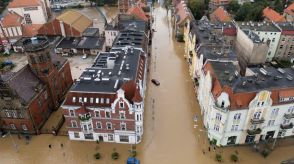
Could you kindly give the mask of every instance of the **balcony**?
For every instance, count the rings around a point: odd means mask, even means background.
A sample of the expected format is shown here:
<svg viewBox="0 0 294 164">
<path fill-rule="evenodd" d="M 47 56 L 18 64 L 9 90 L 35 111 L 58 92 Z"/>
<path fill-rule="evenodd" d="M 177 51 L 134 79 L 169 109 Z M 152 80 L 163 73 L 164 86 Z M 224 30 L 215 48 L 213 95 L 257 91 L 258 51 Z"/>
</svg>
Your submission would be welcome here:
<svg viewBox="0 0 294 164">
<path fill-rule="evenodd" d="M 285 113 L 284 116 L 287 120 L 288 119 L 294 118 L 294 113 Z"/>
<path fill-rule="evenodd" d="M 260 134 L 262 130 L 259 128 L 255 129 L 252 130 L 248 129 L 247 132 L 249 135 L 253 135 Z"/>
<path fill-rule="evenodd" d="M 259 119 L 253 118 L 251 120 L 251 124 L 261 124 L 265 121 L 264 120 L 263 118 Z"/>
<path fill-rule="evenodd" d="M 228 108 L 221 107 L 217 106 L 217 105 L 216 103 L 213 107 L 218 110 L 222 112 L 227 112 L 228 110 Z"/>
<path fill-rule="evenodd" d="M 293 127 L 293 123 L 288 123 L 290 124 L 281 124 L 280 127 L 282 129 L 292 129 Z"/>
<path fill-rule="evenodd" d="M 90 114 L 86 114 L 82 116 L 79 116 L 80 121 L 83 122 L 89 121 L 91 119 L 91 115 Z"/>
</svg>

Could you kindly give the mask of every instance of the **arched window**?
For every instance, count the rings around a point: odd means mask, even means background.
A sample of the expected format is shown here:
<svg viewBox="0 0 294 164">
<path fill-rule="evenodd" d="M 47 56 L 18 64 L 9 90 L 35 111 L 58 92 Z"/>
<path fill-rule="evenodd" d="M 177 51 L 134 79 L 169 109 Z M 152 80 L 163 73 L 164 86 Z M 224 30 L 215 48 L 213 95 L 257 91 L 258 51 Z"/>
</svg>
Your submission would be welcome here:
<svg viewBox="0 0 294 164">
<path fill-rule="evenodd" d="M 257 112 L 255 112 L 253 117 L 255 118 L 253 119 L 259 119 L 261 115 L 261 111 Z"/>
</svg>

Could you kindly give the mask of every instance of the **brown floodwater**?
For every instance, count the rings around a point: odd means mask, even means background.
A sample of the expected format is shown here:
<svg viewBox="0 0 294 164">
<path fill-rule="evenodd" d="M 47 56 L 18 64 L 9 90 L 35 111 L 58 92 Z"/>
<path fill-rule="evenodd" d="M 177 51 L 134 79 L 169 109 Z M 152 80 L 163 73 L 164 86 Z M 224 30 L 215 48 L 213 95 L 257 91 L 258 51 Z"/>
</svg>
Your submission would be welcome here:
<svg viewBox="0 0 294 164">
<path fill-rule="evenodd" d="M 193 85 L 188 73 L 188 67 L 184 59 L 184 44 L 175 42 L 172 31 L 170 17 L 167 17 L 166 12 L 162 7 L 155 8 L 155 21 L 154 26 L 157 32 L 154 33 L 150 70 L 149 78 L 154 78 L 159 80 L 161 85 L 157 87 L 152 84 L 149 79 L 144 116 L 144 132 L 143 141 L 137 145 L 138 158 L 140 159 L 142 164 L 199 164 L 216 163 L 214 159 L 216 153 L 222 154 L 225 163 L 230 163 L 230 155 L 238 149 L 240 163 L 276 164 L 283 160 L 293 157 L 293 145 L 278 147 L 265 159 L 260 154 L 253 152 L 251 147 L 247 146 L 235 147 L 230 147 L 221 149 L 217 148 L 216 151 L 208 152 L 208 145 L 205 132 L 199 132 L 203 127 L 200 120 L 198 120 L 198 127 L 194 128 L 193 116 L 200 113 L 198 103 L 194 91 Z M 32 140 L 27 145 L 24 139 L 19 139 L 14 134 L 12 137 L 8 136 L 4 138 L 0 138 L 0 164 L 37 164 L 41 163 L 50 164 L 59 164 L 63 163 L 78 164 L 90 163 L 115 164 L 124 164 L 129 154 L 130 145 L 104 143 L 100 143 L 80 141 L 70 141 L 67 137 L 46 135 L 33 136 Z M 111 154 L 114 149 L 120 154 L 120 159 L 114 162 L 111 158 Z M 103 157 L 99 160 L 95 160 L 93 156 L 98 151 Z M 47 145 L 52 144 L 51 150 Z M 12 145 L 17 144 L 17 148 Z M 59 145 L 63 143 L 63 148 Z"/>
</svg>

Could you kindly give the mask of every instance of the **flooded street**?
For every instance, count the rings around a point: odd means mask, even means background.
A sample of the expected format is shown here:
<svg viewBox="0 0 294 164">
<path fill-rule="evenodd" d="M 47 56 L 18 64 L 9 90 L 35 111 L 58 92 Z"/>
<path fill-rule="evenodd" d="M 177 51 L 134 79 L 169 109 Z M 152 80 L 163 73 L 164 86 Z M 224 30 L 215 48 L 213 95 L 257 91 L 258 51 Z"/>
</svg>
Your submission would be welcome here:
<svg viewBox="0 0 294 164">
<path fill-rule="evenodd" d="M 150 71 L 148 83 L 147 94 L 145 101 L 144 126 L 144 132 L 143 141 L 137 145 L 137 149 L 138 157 L 142 164 L 206 164 L 215 163 L 215 156 L 216 152 L 222 154 L 225 163 L 231 163 L 230 159 L 230 155 L 237 150 L 239 155 L 240 163 L 276 164 L 293 156 L 294 145 L 278 147 L 266 158 L 255 152 L 248 146 L 236 147 L 218 148 L 214 151 L 208 152 L 208 143 L 205 131 L 198 131 L 203 128 L 200 118 L 200 112 L 198 103 L 194 91 L 193 84 L 188 72 L 188 66 L 184 59 L 184 44 L 175 41 L 172 32 L 170 17 L 167 17 L 167 11 L 158 6 L 154 11 L 155 19 L 154 26 L 157 32 L 154 33 L 151 59 Z M 33 136 L 29 144 L 26 144 L 24 139 L 18 139 L 16 135 L 0 138 L 0 163 L 7 164 L 53 164 L 69 163 L 74 164 L 94 163 L 111 164 L 124 164 L 130 153 L 131 145 L 105 143 L 101 143 L 82 141 L 70 141 L 67 136 L 54 136 L 50 135 L 45 135 Z M 111 154 L 114 148 L 120 155 L 119 160 L 115 161 L 111 159 Z M 157 87 L 150 82 L 151 77 L 159 80 L 161 84 Z M 196 113 L 199 116 L 197 129 L 194 125 L 193 117 Z M 101 153 L 102 158 L 96 161 L 93 155 L 97 152 Z M 47 145 L 52 144 L 51 150 Z M 62 148 L 61 143 L 65 145 Z"/>
</svg>

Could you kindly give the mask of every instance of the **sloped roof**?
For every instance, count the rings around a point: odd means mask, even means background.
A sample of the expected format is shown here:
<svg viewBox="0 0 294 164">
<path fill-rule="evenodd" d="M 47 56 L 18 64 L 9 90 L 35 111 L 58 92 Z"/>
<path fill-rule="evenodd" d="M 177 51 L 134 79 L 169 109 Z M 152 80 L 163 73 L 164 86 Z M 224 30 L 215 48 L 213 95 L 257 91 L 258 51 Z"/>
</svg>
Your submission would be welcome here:
<svg viewBox="0 0 294 164">
<path fill-rule="evenodd" d="M 231 20 L 231 18 L 229 14 L 224 8 L 220 6 L 220 7 L 217 8 L 210 16 L 211 21 L 216 22 L 214 21 L 226 22 L 230 22 Z"/>
<path fill-rule="evenodd" d="M 23 19 L 23 17 L 14 12 L 8 12 L 4 17 L 2 21 L 2 25 L 5 29 L 5 27 L 10 27 L 21 26 Z"/>
<path fill-rule="evenodd" d="M 15 8 L 26 7 L 39 6 L 41 5 L 41 1 L 39 0 L 15 0 L 11 1 L 8 5 L 8 8 Z"/>
<path fill-rule="evenodd" d="M 290 15 L 293 15 L 294 17 L 294 1 L 292 4 L 287 7 L 284 11 L 286 13 Z"/>
<path fill-rule="evenodd" d="M 266 7 L 263 11 L 263 16 L 270 20 L 270 21 L 279 22 L 284 22 L 286 21 L 284 17 L 274 10 L 269 7 Z"/>
<path fill-rule="evenodd" d="M 27 65 L 21 69 L 21 70 L 14 74 L 14 76 L 9 79 L 7 83 L 15 92 L 17 95 L 27 103 L 29 103 L 33 97 L 37 94 L 36 88 L 43 88 L 44 86 L 40 79 L 33 74 L 28 65 Z"/>
<path fill-rule="evenodd" d="M 143 100 L 143 99 L 141 95 L 138 87 L 137 87 L 135 91 L 135 94 L 132 100 L 134 102 L 142 102 Z"/>
<path fill-rule="evenodd" d="M 131 7 L 128 11 L 127 13 L 136 17 L 142 20 L 147 22 L 148 20 L 147 16 L 146 16 L 144 11 L 138 6 L 133 6 L 135 7 Z"/>
<path fill-rule="evenodd" d="M 42 27 L 42 24 L 26 24 L 22 26 L 23 28 L 23 36 L 28 37 L 32 37 L 37 35 L 38 34 L 38 30 Z"/>
<path fill-rule="evenodd" d="M 80 32 L 84 32 L 88 27 L 92 25 L 93 21 L 84 15 L 78 12 L 73 10 L 70 10 L 65 12 L 56 18 L 57 20 L 62 21 L 67 24 L 70 25 Z"/>
<path fill-rule="evenodd" d="M 177 24 L 181 24 L 186 18 L 191 18 L 191 14 L 188 7 L 187 8 L 187 4 L 183 3 L 178 3 L 176 7 L 176 8 Z"/>
</svg>

